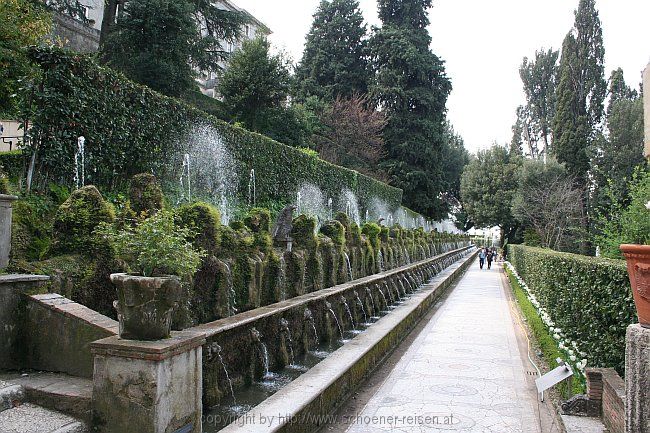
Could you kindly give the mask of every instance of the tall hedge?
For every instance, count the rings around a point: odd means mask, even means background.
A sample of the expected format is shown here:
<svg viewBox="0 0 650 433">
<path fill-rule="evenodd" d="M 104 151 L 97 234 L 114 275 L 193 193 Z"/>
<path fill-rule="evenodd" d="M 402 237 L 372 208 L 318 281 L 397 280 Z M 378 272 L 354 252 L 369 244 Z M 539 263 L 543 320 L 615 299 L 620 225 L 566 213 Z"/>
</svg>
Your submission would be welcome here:
<svg viewBox="0 0 650 433">
<path fill-rule="evenodd" d="M 510 244 L 508 248 L 508 258 L 534 295 L 558 327 L 572 340 L 576 341 L 588 360 L 588 365 L 594 367 L 614 367 L 620 374 L 624 374 L 625 342 L 625 334 L 627 326 L 638 321 L 632 295 L 625 262 L 557 252 L 550 250 Z"/>
<path fill-rule="evenodd" d="M 335 203 L 342 189 L 346 188 L 355 192 L 364 208 L 373 197 L 382 200 L 395 210 L 401 205 L 402 191 L 351 170 L 333 165 L 298 149 L 281 144 L 266 137 L 226 123 L 178 100 L 163 96 L 148 88 L 130 81 L 118 72 L 98 65 L 92 57 L 48 47 L 31 49 L 30 56 L 42 71 L 40 80 L 27 90 L 31 104 L 27 118 L 31 120 L 31 141 L 26 149 L 29 154 L 37 152 L 34 184 L 38 187 L 50 182 L 72 185 L 75 169 L 75 154 L 78 136 L 85 136 L 86 182 L 111 190 L 125 188 L 124 181 L 137 173 L 148 172 L 154 173 L 169 196 L 179 195 L 184 154 L 197 151 L 187 148 L 195 127 L 209 128 L 217 135 L 236 163 L 234 178 L 236 197 L 241 204 L 248 201 L 249 171 L 254 168 L 256 175 L 256 203 L 294 202 L 297 190 L 304 183 L 316 184 L 327 198 L 332 197 Z M 215 202 L 214 191 L 209 183 L 200 180 L 215 167 L 197 166 L 190 160 L 192 197 Z"/>
</svg>

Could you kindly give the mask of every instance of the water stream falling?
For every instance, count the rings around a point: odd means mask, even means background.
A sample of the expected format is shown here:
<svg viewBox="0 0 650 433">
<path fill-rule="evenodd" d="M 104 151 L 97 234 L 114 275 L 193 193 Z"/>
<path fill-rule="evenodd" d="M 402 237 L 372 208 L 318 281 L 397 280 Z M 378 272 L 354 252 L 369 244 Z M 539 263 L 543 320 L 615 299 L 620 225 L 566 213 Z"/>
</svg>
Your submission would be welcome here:
<svg viewBox="0 0 650 433">
<path fill-rule="evenodd" d="M 361 217 L 358 200 L 356 195 L 349 189 L 345 188 L 340 193 L 338 206 L 340 210 L 344 210 L 350 219 L 360 226 L 361 224 Z"/>
<path fill-rule="evenodd" d="M 286 277 L 287 267 L 285 258 L 283 252 L 280 256 L 279 262 L 278 279 L 277 283 L 279 288 L 279 300 L 281 301 L 286 300 Z"/>
<path fill-rule="evenodd" d="M 373 315 L 379 314 L 379 312 L 376 308 L 374 301 L 374 297 L 372 296 L 372 292 L 370 288 L 367 287 L 366 290 L 368 297 L 370 297 L 371 301 L 372 310 L 373 310 L 371 314 L 375 314 Z"/>
<path fill-rule="evenodd" d="M 347 314 L 350 320 L 352 328 L 355 329 L 356 327 L 356 325 L 350 309 L 346 298 L 342 296 L 341 299 L 341 303 L 343 304 Z"/>
<path fill-rule="evenodd" d="M 391 304 L 395 302 L 395 300 L 389 286 L 386 281 L 383 281 L 384 288 L 385 288 L 388 294 L 389 299 Z"/>
<path fill-rule="evenodd" d="M 230 392 L 233 400 L 233 404 L 236 404 L 236 400 L 234 391 L 232 381 L 228 372 L 228 370 L 224 361 L 221 353 L 222 349 L 218 344 L 214 343 L 212 346 L 212 348 L 216 354 L 220 362 L 229 385 Z"/>
<path fill-rule="evenodd" d="M 347 252 L 344 252 L 344 256 L 346 261 L 347 268 L 349 280 L 350 281 L 354 280 L 352 268 L 349 255 L 348 256 Z"/>
<path fill-rule="evenodd" d="M 328 199 L 328 205 L 327 203 L 328 209 L 328 219 L 331 220 L 333 219 L 333 201 L 331 197 L 329 198 Z"/>
<path fill-rule="evenodd" d="M 190 166 L 190 153 L 185 153 L 183 157 L 181 177 L 180 178 L 180 185 L 183 196 L 187 191 L 187 198 L 186 196 L 187 201 L 191 201 L 191 182 L 190 177 L 191 173 Z"/>
<path fill-rule="evenodd" d="M 227 270 L 228 287 L 228 291 L 227 295 L 228 297 L 228 313 L 230 317 L 234 315 L 239 311 L 236 307 L 236 294 L 233 283 L 232 272 L 229 265 L 223 261 L 225 267 Z"/>
<path fill-rule="evenodd" d="M 248 205 L 253 208 L 256 204 L 256 185 L 255 170 L 251 169 L 249 177 L 248 192 Z"/>
<path fill-rule="evenodd" d="M 384 293 L 379 285 L 377 285 L 378 290 L 383 299 L 384 303 L 387 309 L 389 304 L 386 297 Z"/>
<path fill-rule="evenodd" d="M 364 305 L 362 301 L 359 296 L 358 292 L 354 291 L 354 295 L 357 303 L 360 307 L 364 317 L 364 323 L 368 323 L 368 317 L 366 313 Z"/>
<path fill-rule="evenodd" d="M 333 310 L 331 305 L 329 302 L 325 302 L 326 308 L 333 317 L 337 325 L 337 327 L 339 331 L 341 339 L 343 339 L 343 331 L 339 321 L 338 318 Z"/>
<path fill-rule="evenodd" d="M 77 148 L 75 152 L 74 161 L 75 169 L 74 182 L 77 189 L 85 185 L 85 137 L 79 136 L 77 140 Z"/>
<path fill-rule="evenodd" d="M 384 272 L 384 262 L 383 255 L 381 250 L 379 250 L 378 253 L 377 257 L 378 261 L 379 273 Z"/>
<path fill-rule="evenodd" d="M 291 334 L 288 321 L 286 319 L 282 318 L 281 320 L 280 318 L 280 325 L 281 329 L 286 335 L 290 353 L 289 352 L 290 358 L 290 363 L 292 366 L 295 362 L 295 359 Z"/>
</svg>

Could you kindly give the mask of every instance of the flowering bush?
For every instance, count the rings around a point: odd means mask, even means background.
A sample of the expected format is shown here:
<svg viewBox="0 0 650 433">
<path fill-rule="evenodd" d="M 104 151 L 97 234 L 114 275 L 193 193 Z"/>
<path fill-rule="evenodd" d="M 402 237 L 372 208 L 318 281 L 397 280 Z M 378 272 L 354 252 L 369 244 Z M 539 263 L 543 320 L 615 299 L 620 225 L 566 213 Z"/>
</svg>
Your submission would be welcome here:
<svg viewBox="0 0 650 433">
<path fill-rule="evenodd" d="M 508 256 L 512 263 L 508 266 L 522 282 L 522 286 L 550 332 L 567 355 L 568 361 L 575 362 L 576 368 L 585 358 L 593 367 L 613 367 L 622 375 L 624 371 L 625 347 L 625 335 L 627 326 L 637 321 L 635 309 L 628 278 L 625 262 L 570 254 L 519 245 L 509 245 Z"/>
</svg>

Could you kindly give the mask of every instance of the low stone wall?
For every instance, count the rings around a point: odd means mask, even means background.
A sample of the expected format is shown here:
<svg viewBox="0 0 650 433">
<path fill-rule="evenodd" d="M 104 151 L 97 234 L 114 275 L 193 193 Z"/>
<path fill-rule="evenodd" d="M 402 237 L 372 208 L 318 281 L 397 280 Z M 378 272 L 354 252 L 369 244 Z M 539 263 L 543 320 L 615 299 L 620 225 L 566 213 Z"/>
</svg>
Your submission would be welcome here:
<svg viewBox="0 0 650 433">
<path fill-rule="evenodd" d="M 62 372 L 76 376 L 92 378 L 93 374 L 93 358 L 90 348 L 91 342 L 118 334 L 118 322 L 57 294 L 47 294 L 30 296 L 26 306 L 27 313 L 26 318 L 28 324 L 25 335 L 27 343 L 27 361 L 30 368 L 47 371 Z"/>
<path fill-rule="evenodd" d="M 589 368 L 586 372 L 588 390 L 587 394 L 590 400 L 597 402 L 601 409 L 601 416 L 605 425 L 610 433 L 625 433 L 625 384 L 623 380 L 613 368 Z"/>
<path fill-rule="evenodd" d="M 222 362 L 228 366 L 230 378 L 237 388 L 261 378 L 265 369 L 259 355 L 260 344 L 264 343 L 267 349 L 270 370 L 277 370 L 288 364 L 287 348 L 290 338 L 296 357 L 322 342 L 333 341 L 338 335 L 338 328 L 329 309 L 335 313 L 344 329 L 351 329 L 351 318 L 358 324 L 363 318 L 363 314 L 378 309 L 385 309 L 387 304 L 411 290 L 414 286 L 439 273 L 465 255 L 470 247 L 462 247 L 425 260 L 290 299 L 196 327 L 191 329 L 205 334 L 207 341 L 203 351 L 203 400 L 206 405 L 211 406 L 219 403 L 225 391 L 229 389 Z"/>
</svg>

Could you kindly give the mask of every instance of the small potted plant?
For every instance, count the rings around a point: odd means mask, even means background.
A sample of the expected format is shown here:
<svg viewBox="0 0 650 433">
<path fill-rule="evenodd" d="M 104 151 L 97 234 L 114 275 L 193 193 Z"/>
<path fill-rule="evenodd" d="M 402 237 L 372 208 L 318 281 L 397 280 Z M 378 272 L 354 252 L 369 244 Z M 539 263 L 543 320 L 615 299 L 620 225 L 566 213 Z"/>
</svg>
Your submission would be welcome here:
<svg viewBox="0 0 650 433">
<path fill-rule="evenodd" d="M 116 254 L 125 264 L 130 273 L 117 273 L 110 276 L 111 282 L 117 287 L 118 299 L 114 304 L 118 314 L 120 337 L 124 339 L 143 340 L 156 340 L 170 337 L 171 314 L 181 295 L 181 279 L 190 278 L 198 268 L 204 253 L 195 249 L 188 239 L 192 233 L 188 229 L 178 227 L 171 212 L 162 210 L 135 226 L 118 229 L 105 223 L 98 231 L 107 238 L 115 249 Z"/>
</svg>

